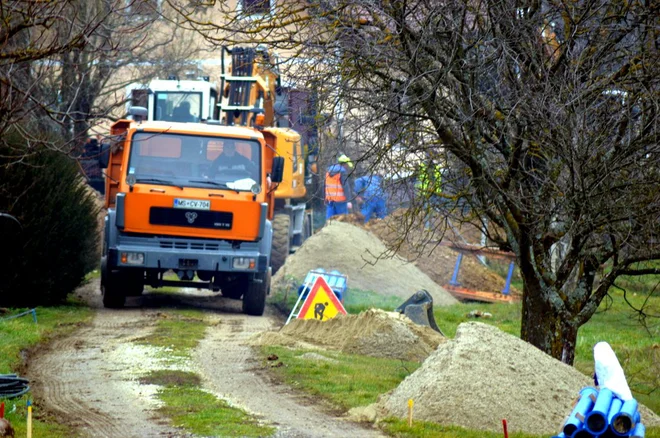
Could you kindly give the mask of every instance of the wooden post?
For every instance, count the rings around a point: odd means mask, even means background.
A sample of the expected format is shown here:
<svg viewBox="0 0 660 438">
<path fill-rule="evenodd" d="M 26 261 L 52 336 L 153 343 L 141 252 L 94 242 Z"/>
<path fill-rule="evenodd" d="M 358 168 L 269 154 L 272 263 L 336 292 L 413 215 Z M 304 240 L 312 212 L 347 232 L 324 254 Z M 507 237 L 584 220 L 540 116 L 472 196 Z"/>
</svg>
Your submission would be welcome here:
<svg viewBox="0 0 660 438">
<path fill-rule="evenodd" d="M 27 404 L 28 404 L 27 426 L 27 438 L 32 438 L 32 406 L 30 401 L 28 400 Z"/>
</svg>

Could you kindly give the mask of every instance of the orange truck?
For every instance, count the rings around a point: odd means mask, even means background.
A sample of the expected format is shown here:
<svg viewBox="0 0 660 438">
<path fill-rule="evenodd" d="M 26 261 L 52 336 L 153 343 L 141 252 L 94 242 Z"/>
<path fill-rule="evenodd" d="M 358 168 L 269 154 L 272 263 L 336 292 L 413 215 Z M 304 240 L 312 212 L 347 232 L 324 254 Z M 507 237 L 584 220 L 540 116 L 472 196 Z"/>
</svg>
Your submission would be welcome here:
<svg viewBox="0 0 660 438">
<path fill-rule="evenodd" d="M 276 135 L 253 128 L 210 124 L 130 120 L 126 119 L 113 123 L 110 134 L 111 142 L 102 148 L 101 166 L 106 168 L 106 208 L 104 245 L 101 263 L 101 289 L 105 307 L 123 307 L 126 297 L 140 295 L 145 285 L 156 288 L 166 286 L 209 288 L 231 298 L 242 299 L 244 312 L 251 315 L 263 315 L 271 277 L 270 261 L 272 242 L 275 187 L 282 179 L 285 158 L 275 156 Z M 167 279 L 165 273 L 173 271 L 179 280 Z"/>
<path fill-rule="evenodd" d="M 246 315 L 263 315 L 272 273 L 283 263 L 286 256 L 312 232 L 304 201 L 306 190 L 304 184 L 305 163 L 299 134 L 290 128 L 274 126 L 274 104 L 280 76 L 268 66 L 268 53 L 258 49 L 237 49 L 229 51 L 233 63 L 226 73 L 224 66 L 219 94 L 214 86 L 202 83 L 160 82 L 141 94 L 147 107 L 131 106 L 128 117 L 112 124 L 108 140 L 101 147 L 100 166 L 105 169 L 105 205 L 107 209 L 101 265 L 101 289 L 104 307 L 123 308 L 127 296 L 140 296 L 146 284 L 155 289 L 164 286 L 206 288 L 233 299 L 241 299 Z"/>
</svg>

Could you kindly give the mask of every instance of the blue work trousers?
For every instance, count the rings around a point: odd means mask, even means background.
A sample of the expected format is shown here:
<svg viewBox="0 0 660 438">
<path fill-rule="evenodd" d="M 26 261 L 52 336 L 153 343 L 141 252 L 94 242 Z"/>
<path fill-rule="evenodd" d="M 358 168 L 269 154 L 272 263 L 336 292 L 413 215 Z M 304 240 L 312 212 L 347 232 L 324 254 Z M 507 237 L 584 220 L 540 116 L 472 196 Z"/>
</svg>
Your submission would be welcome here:
<svg viewBox="0 0 660 438">
<path fill-rule="evenodd" d="M 386 203 L 385 199 L 381 198 L 372 198 L 364 202 L 362 206 L 361 212 L 365 219 L 366 224 L 371 218 L 374 214 L 377 218 L 382 219 L 386 216 L 387 212 Z"/>
<path fill-rule="evenodd" d="M 348 214 L 348 208 L 347 201 L 340 201 L 342 202 L 334 201 L 328 201 L 326 205 L 326 220 L 336 215 L 343 215 Z"/>
</svg>

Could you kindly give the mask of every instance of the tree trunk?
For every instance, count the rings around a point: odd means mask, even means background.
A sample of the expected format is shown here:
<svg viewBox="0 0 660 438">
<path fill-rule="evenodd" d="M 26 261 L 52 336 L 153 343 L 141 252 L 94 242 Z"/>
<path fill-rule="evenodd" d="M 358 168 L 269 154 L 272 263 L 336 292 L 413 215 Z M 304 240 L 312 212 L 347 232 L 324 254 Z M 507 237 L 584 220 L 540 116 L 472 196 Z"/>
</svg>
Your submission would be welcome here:
<svg viewBox="0 0 660 438">
<path fill-rule="evenodd" d="M 572 365 L 575 357 L 575 349 L 578 329 L 573 321 L 565 321 L 549 307 L 545 303 L 542 297 L 542 293 L 550 293 L 550 291 L 543 291 L 540 285 L 533 280 L 524 279 L 521 333 L 521 338 L 553 357 L 567 364 Z"/>
</svg>

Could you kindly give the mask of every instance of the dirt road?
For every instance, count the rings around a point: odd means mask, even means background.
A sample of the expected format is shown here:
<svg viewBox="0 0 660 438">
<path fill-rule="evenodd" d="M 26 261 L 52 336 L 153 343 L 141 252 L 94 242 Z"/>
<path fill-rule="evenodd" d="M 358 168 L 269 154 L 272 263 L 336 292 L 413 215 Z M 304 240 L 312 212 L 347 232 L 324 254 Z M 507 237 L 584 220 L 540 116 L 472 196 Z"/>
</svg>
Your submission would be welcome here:
<svg viewBox="0 0 660 438">
<path fill-rule="evenodd" d="M 157 386 L 139 384 L 137 379 L 152 369 L 161 369 L 162 359 L 147 347 L 131 342 L 148 334 L 156 325 L 158 312 L 173 306 L 189 306 L 207 310 L 211 323 L 204 338 L 194 353 L 192 362 L 184 365 L 202 375 L 204 389 L 248 411 L 266 423 L 277 427 L 276 437 L 383 437 L 379 432 L 341 419 L 312 399 L 272 381 L 245 341 L 255 333 L 281 326 L 283 319 L 269 308 L 263 317 L 250 317 L 240 313 L 240 302 L 217 297 L 183 293 L 167 296 L 146 294 L 142 297 L 127 300 L 127 309 L 111 310 L 102 308 L 97 280 L 76 292 L 98 311 L 90 326 L 83 327 L 68 337 L 56 341 L 30 359 L 27 372 L 40 408 L 54 415 L 60 422 L 73 425 L 82 437 L 138 438 L 149 437 L 192 437 L 169 425 L 169 421 L 157 414 L 158 400 L 154 396 Z"/>
</svg>

